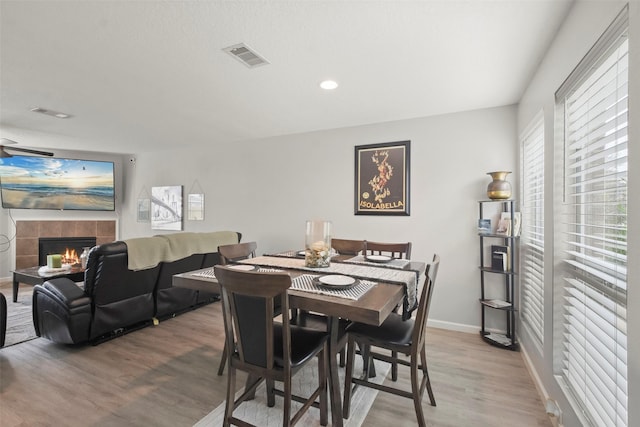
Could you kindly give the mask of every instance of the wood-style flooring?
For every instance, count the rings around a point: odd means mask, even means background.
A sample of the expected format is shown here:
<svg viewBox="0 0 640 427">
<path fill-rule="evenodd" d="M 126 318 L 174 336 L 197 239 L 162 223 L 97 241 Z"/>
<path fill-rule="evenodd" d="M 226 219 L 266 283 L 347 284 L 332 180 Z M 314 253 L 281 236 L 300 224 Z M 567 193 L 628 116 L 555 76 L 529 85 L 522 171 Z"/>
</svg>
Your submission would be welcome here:
<svg viewBox="0 0 640 427">
<path fill-rule="evenodd" d="M 215 375 L 223 348 L 223 320 L 218 302 L 96 346 L 87 345 L 74 347 L 55 344 L 42 338 L 0 349 L 0 425 L 4 427 L 21 426 L 191 426 L 224 401 L 227 377 Z M 523 362 L 521 353 L 503 350 L 487 345 L 476 335 L 429 328 L 427 352 L 431 379 L 438 407 L 431 407 L 426 396 L 423 404 L 428 425 L 457 427 L 478 426 L 551 426 L 533 382 Z M 380 392 L 363 425 L 368 427 L 415 426 L 413 403 L 408 399 Z M 408 385 L 407 370 L 400 368 L 399 382 Z"/>
</svg>

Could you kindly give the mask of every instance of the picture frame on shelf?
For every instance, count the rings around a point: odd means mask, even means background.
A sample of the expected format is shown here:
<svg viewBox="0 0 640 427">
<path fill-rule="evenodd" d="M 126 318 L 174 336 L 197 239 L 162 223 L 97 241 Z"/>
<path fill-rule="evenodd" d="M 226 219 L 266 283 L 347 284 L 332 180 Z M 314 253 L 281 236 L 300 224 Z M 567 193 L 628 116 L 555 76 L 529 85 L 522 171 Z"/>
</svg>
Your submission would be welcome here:
<svg viewBox="0 0 640 427">
<path fill-rule="evenodd" d="M 410 141 L 395 142 L 355 146 L 355 215 L 410 215 L 409 203 L 410 171 Z"/>
<path fill-rule="evenodd" d="M 510 231 L 508 235 L 513 236 L 519 236 L 521 229 L 521 212 L 513 212 L 513 221 Z M 501 220 L 503 219 L 507 220 L 511 223 L 511 213 L 507 212 L 501 212 Z"/>
<path fill-rule="evenodd" d="M 511 236 L 512 227 L 511 220 L 512 219 L 501 218 L 498 223 L 496 230 L 496 234 L 498 235 Z"/>
<path fill-rule="evenodd" d="M 491 234 L 492 229 L 491 224 L 491 219 L 479 219 L 478 222 L 478 233 L 483 235 L 487 235 Z"/>
</svg>

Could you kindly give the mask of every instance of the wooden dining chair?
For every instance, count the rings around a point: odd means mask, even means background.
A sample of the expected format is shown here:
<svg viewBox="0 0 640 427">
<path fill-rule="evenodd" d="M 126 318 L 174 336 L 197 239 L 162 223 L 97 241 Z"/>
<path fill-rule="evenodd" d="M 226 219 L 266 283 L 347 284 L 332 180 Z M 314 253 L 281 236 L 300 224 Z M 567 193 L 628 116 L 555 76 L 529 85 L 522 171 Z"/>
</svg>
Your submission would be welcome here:
<svg viewBox="0 0 640 427">
<path fill-rule="evenodd" d="M 275 405 L 275 395 L 283 396 L 283 426 L 293 426 L 312 405 L 320 410 L 320 425 L 328 424 L 327 389 L 327 362 L 328 334 L 321 331 L 293 326 L 285 321 L 281 323 L 274 320 L 274 300 L 280 296 L 284 312 L 289 308 L 287 292 L 291 285 L 291 277 L 288 273 L 274 272 L 263 273 L 250 271 L 239 271 L 223 266 L 214 266 L 215 275 L 221 287 L 226 346 L 233 350 L 228 357 L 228 378 L 224 426 L 235 425 L 245 426 L 251 425 L 233 416 L 234 410 L 244 401 L 252 398 L 259 384 L 266 381 L 267 391 L 267 403 L 270 407 Z M 318 385 L 309 397 L 293 396 L 291 386 L 291 377 L 316 356 L 318 361 Z M 248 372 L 250 380 L 241 396 L 236 399 L 235 394 L 236 374 L 238 370 Z M 304 404 L 292 417 L 291 406 L 292 399 Z M 275 388 L 275 381 L 282 382 L 282 390 Z"/>
<path fill-rule="evenodd" d="M 221 265 L 227 265 L 234 262 L 255 257 L 257 246 L 257 242 L 244 242 L 246 243 L 241 243 L 218 246 L 218 251 L 220 255 Z M 228 351 L 228 350 L 225 344 L 223 351 L 217 373 L 220 377 L 224 372 Z"/>
<path fill-rule="evenodd" d="M 436 406 L 435 400 L 428 373 L 425 340 L 428 314 L 440 260 L 439 255 L 434 255 L 432 262 L 428 265 L 415 319 L 403 321 L 401 315 L 393 313 L 379 327 L 360 323 L 353 323 L 347 328 L 348 344 L 343 409 L 343 418 L 349 418 L 351 395 L 356 386 L 360 385 L 369 387 L 408 398 L 413 400 L 419 427 L 426 426 L 421 403 L 425 388 L 428 393 L 431 405 Z M 370 382 L 367 367 L 361 378 L 353 377 L 353 368 L 356 343 L 370 347 L 368 367 L 372 365 L 374 359 L 385 361 L 396 365 L 400 364 L 410 367 L 411 392 L 398 388 Z M 377 348 L 392 350 L 392 356 L 377 352 Z M 409 356 L 409 360 L 397 357 L 397 353 Z M 395 377 L 392 372 L 392 380 L 397 381 L 397 371 Z M 419 377 L 419 370 L 422 374 L 422 378 Z"/>
<path fill-rule="evenodd" d="M 233 262 L 241 260 L 255 257 L 257 248 L 257 242 L 247 242 L 245 243 L 241 243 L 226 245 L 222 245 L 218 247 L 218 251 L 220 255 L 221 259 L 221 264 L 226 265 Z"/>
<path fill-rule="evenodd" d="M 331 247 L 341 255 L 359 255 L 364 253 L 365 247 L 365 240 L 354 240 L 333 238 L 331 241 Z"/>
<path fill-rule="evenodd" d="M 411 242 L 401 243 L 389 243 L 379 242 L 365 241 L 365 255 L 386 255 L 395 258 L 411 259 Z"/>
</svg>

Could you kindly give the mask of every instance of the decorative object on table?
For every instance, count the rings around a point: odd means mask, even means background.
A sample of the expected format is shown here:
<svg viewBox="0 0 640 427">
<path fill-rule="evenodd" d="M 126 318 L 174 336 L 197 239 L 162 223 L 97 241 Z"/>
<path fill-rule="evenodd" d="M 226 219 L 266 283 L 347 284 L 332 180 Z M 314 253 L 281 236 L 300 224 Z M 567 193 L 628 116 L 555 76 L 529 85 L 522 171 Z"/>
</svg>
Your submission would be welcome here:
<svg viewBox="0 0 640 427">
<path fill-rule="evenodd" d="M 160 187 L 152 187 L 151 205 L 152 203 L 151 222 L 152 229 L 169 230 L 182 230 L 182 186 L 162 186 Z"/>
<path fill-rule="evenodd" d="M 87 265 L 88 256 L 89 256 L 90 247 L 84 247 L 82 252 L 79 257 L 82 269 L 86 269 Z"/>
<path fill-rule="evenodd" d="M 511 184 L 506 180 L 506 176 L 512 172 L 509 171 L 497 171 L 486 173 L 493 178 L 492 179 L 487 188 L 487 196 L 492 200 L 510 199 L 512 192 Z"/>
<path fill-rule="evenodd" d="M 322 220 L 311 220 L 306 222 L 305 247 L 305 266 L 312 268 L 328 267 L 330 265 L 331 251 L 331 222 Z"/>
<path fill-rule="evenodd" d="M 396 142 L 355 146 L 355 215 L 409 215 L 410 151 L 410 141 Z"/>
<path fill-rule="evenodd" d="M 54 269 L 61 268 L 62 266 L 62 255 L 60 254 L 50 254 L 52 255 L 47 255 L 47 267 L 50 269 Z"/>
<path fill-rule="evenodd" d="M 478 233 L 486 235 L 487 234 L 491 234 L 491 219 L 479 219 L 478 222 Z"/>
</svg>

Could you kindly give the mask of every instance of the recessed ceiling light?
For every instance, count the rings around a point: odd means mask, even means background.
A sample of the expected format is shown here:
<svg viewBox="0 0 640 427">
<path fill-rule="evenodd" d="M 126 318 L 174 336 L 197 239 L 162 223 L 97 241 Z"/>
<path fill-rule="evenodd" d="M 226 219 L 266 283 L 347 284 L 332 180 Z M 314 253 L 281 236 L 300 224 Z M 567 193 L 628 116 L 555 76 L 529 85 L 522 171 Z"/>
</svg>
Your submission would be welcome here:
<svg viewBox="0 0 640 427">
<path fill-rule="evenodd" d="M 337 88 L 338 87 L 338 83 L 336 81 L 330 80 L 325 80 L 320 83 L 320 87 L 325 90 L 332 90 Z"/>
<path fill-rule="evenodd" d="M 52 110 L 45 109 L 40 107 L 35 107 L 30 110 L 30 111 L 42 114 L 48 115 L 54 117 L 63 119 L 73 117 L 69 114 L 68 114 Z"/>
</svg>

